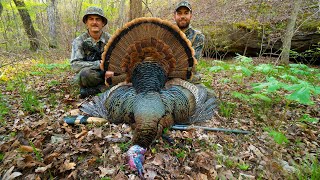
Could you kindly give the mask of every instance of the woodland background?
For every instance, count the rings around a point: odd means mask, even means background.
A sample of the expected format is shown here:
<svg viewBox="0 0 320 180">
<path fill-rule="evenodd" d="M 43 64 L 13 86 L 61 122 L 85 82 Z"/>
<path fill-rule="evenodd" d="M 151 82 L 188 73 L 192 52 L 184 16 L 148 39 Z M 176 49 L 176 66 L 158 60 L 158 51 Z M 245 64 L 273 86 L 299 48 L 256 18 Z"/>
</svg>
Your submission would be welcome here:
<svg viewBox="0 0 320 180">
<path fill-rule="evenodd" d="M 292 47 L 290 52 L 290 57 L 302 60 L 314 61 L 320 57 L 319 49 L 320 5 L 319 0 L 301 0 L 297 1 L 287 0 L 241 0 L 237 1 L 229 0 L 194 0 L 190 1 L 193 6 L 193 18 L 192 25 L 203 32 L 206 36 L 204 56 L 223 59 L 225 55 L 237 53 L 244 55 L 257 56 L 271 56 L 275 57 L 279 56 L 283 48 L 282 46 L 284 41 L 289 42 L 293 39 L 298 38 L 297 42 L 292 41 Z M 112 34 L 117 29 L 123 26 L 123 24 L 136 17 L 145 16 L 151 16 L 158 17 L 169 20 L 173 22 L 173 13 L 177 0 L 171 0 L 158 1 L 154 0 L 74 0 L 69 1 L 57 0 L 27 0 L 23 1 L 19 0 L 2 0 L 0 4 L 1 23 L 0 24 L 0 47 L 2 51 L 9 52 L 13 50 L 26 50 L 29 45 L 31 50 L 50 50 L 50 48 L 57 48 L 70 53 L 70 48 L 72 40 L 81 33 L 85 31 L 85 27 L 81 20 L 85 9 L 89 6 L 93 5 L 102 7 L 109 20 L 106 30 Z"/>
<path fill-rule="evenodd" d="M 320 0 L 189 0 L 193 6 L 192 26 L 202 31 L 206 37 L 204 56 L 199 62 L 197 69 L 203 76 L 202 83 L 214 91 L 217 101 L 216 115 L 202 126 L 247 130 L 253 133 L 248 135 L 199 130 L 177 131 L 168 128 L 163 132 L 174 141 L 159 138 L 148 150 L 144 167 L 146 179 L 302 179 L 320 180 L 320 110 L 320 71 L 319 67 L 320 43 Z M 140 179 L 127 165 L 125 153 L 131 145 L 132 129 L 124 124 L 117 125 L 108 123 L 101 125 L 96 124 L 69 126 L 62 119 L 66 116 L 79 114 L 78 106 L 91 99 L 79 99 L 79 87 L 70 83 L 74 74 L 71 69 L 69 61 L 72 40 L 86 30 L 82 18 L 85 9 L 92 5 L 102 7 L 110 23 L 104 28 L 112 34 L 132 18 L 143 16 L 151 16 L 163 18 L 173 22 L 173 13 L 177 0 L 11 0 L 0 0 L 0 179 L 4 180 L 15 179 Z"/>
</svg>

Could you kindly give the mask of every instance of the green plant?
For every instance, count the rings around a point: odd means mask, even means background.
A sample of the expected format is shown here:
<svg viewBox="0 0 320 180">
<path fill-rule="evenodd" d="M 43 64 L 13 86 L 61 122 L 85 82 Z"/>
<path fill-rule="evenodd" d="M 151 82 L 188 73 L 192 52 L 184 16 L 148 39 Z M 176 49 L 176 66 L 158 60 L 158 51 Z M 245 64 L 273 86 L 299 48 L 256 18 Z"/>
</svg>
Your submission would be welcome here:
<svg viewBox="0 0 320 180">
<path fill-rule="evenodd" d="M 35 146 L 31 140 L 29 140 L 29 143 L 33 149 L 33 151 L 35 154 L 38 161 L 42 162 L 43 161 L 42 157 L 40 153 Z"/>
<path fill-rule="evenodd" d="M 254 70 L 255 72 L 259 72 L 265 75 L 272 74 L 270 73 L 275 74 L 279 72 L 278 69 L 276 69 L 273 65 L 269 64 L 261 64 L 257 66 L 255 66 Z"/>
<path fill-rule="evenodd" d="M 102 177 L 101 180 L 111 180 L 111 178 L 107 177 Z"/>
<path fill-rule="evenodd" d="M 120 148 L 122 152 L 124 152 L 128 151 L 129 147 L 131 143 L 130 141 L 126 142 L 123 142 L 119 144 L 119 148 Z"/>
<path fill-rule="evenodd" d="M 99 158 L 97 159 L 96 160 L 97 165 L 98 164 L 103 163 L 103 159 Z"/>
<path fill-rule="evenodd" d="M 320 94 L 320 86 L 315 86 L 309 83 L 310 82 L 302 81 L 302 79 L 299 83 L 299 84 L 288 85 L 284 85 L 284 87 L 283 88 L 289 91 L 293 91 L 292 93 L 286 96 L 286 99 L 291 100 L 298 102 L 302 104 L 308 105 L 312 105 L 315 103 L 311 100 L 311 96 L 312 94 L 316 95 Z"/>
<path fill-rule="evenodd" d="M 21 93 L 22 99 L 22 106 L 25 111 L 32 113 L 37 112 L 41 110 L 41 105 L 35 93 L 36 92 L 30 91 L 25 91 L 22 95 Z"/>
<path fill-rule="evenodd" d="M 10 132 L 10 137 L 15 137 L 16 136 L 16 132 L 14 131 L 12 132 Z"/>
<path fill-rule="evenodd" d="M 60 84 L 60 82 L 56 80 L 53 80 L 49 82 L 48 85 L 50 87 L 56 86 Z"/>
<path fill-rule="evenodd" d="M 6 123 L 5 115 L 6 117 L 9 113 L 9 109 L 4 97 L 1 93 L 0 96 L 0 125 L 5 125 Z"/>
<path fill-rule="evenodd" d="M 119 169 L 122 171 L 125 171 L 125 165 L 120 165 Z"/>
<path fill-rule="evenodd" d="M 235 166 L 234 160 L 233 162 L 232 160 L 228 158 L 226 159 L 224 164 L 227 166 L 225 167 L 232 168 Z"/>
<path fill-rule="evenodd" d="M 37 64 L 36 66 L 40 68 L 49 70 L 58 69 L 63 69 L 63 70 L 68 68 L 69 66 L 69 64 L 68 63 L 60 64 L 54 63 L 50 63 L 52 64 Z"/>
<path fill-rule="evenodd" d="M 250 165 L 243 162 L 244 163 L 238 163 L 238 168 L 241 170 L 247 171 L 250 167 Z"/>
<path fill-rule="evenodd" d="M 163 129 L 163 134 L 167 134 L 169 130 L 169 128 L 167 127 Z"/>
<path fill-rule="evenodd" d="M 302 115 L 302 117 L 300 119 L 301 122 L 316 123 L 320 122 L 319 121 L 318 119 L 310 117 L 310 115 L 306 114 Z"/>
<path fill-rule="evenodd" d="M 49 103 L 51 106 L 55 106 L 58 105 L 59 101 L 58 103 L 58 98 L 56 94 L 55 93 L 51 93 L 50 95 L 49 93 Z"/>
<path fill-rule="evenodd" d="M 279 82 L 275 77 L 266 77 L 267 82 L 261 83 L 254 83 L 252 84 L 253 90 L 257 92 L 258 91 L 266 90 L 267 93 L 274 92 L 278 90 L 283 87 L 283 83 Z"/>
<path fill-rule="evenodd" d="M 0 163 L 2 161 L 4 157 L 4 153 L 0 152 Z"/>
<path fill-rule="evenodd" d="M 77 159 L 79 161 L 81 161 L 85 158 L 82 156 L 78 156 Z"/>
<path fill-rule="evenodd" d="M 264 90 L 268 93 L 275 92 L 280 89 L 282 88 L 290 92 L 290 91 L 293 92 L 285 96 L 287 100 L 291 101 L 295 101 L 302 104 L 309 105 L 313 105 L 314 103 L 311 99 L 312 94 L 316 95 L 320 94 L 320 86 L 315 86 L 306 81 L 300 80 L 298 80 L 298 83 L 294 84 L 289 84 L 283 83 L 279 81 L 274 77 L 267 77 L 268 82 L 260 83 L 252 83 L 253 89 L 255 92 Z"/>
<path fill-rule="evenodd" d="M 186 152 L 183 150 L 179 150 L 179 151 L 175 153 L 175 156 L 178 158 L 185 158 L 186 156 Z"/>
<path fill-rule="evenodd" d="M 269 136 L 273 137 L 273 139 L 276 143 L 280 145 L 288 143 L 289 141 L 283 133 L 267 128 L 265 129 L 268 133 L 269 131 Z"/>
<path fill-rule="evenodd" d="M 221 115 L 229 119 L 230 117 L 231 119 L 232 114 L 234 111 L 236 107 L 236 104 L 235 103 L 227 102 L 221 102 L 219 105 L 219 111 Z"/>
<path fill-rule="evenodd" d="M 157 153 L 157 149 L 155 148 L 151 148 L 151 153 L 153 154 Z"/>
<path fill-rule="evenodd" d="M 299 180 L 309 179 L 312 180 L 316 180 L 320 179 L 320 164 L 318 159 L 316 158 L 318 157 L 313 157 L 309 155 L 305 158 L 304 158 L 302 162 L 298 165 L 296 163 L 296 169 L 295 174 Z"/>
</svg>

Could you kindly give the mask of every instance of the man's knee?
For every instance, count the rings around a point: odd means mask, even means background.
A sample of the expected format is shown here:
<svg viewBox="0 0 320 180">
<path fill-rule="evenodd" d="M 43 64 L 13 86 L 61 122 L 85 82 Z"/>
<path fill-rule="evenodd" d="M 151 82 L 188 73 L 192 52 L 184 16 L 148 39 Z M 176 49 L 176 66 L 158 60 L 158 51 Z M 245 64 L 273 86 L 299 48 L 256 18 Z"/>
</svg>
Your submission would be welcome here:
<svg viewBox="0 0 320 180">
<path fill-rule="evenodd" d="M 80 71 L 80 81 L 79 83 L 81 87 L 94 87 L 99 85 L 105 82 L 104 81 L 104 80 L 101 74 L 102 74 L 100 70 L 98 70 L 87 68 L 85 68 Z"/>
</svg>

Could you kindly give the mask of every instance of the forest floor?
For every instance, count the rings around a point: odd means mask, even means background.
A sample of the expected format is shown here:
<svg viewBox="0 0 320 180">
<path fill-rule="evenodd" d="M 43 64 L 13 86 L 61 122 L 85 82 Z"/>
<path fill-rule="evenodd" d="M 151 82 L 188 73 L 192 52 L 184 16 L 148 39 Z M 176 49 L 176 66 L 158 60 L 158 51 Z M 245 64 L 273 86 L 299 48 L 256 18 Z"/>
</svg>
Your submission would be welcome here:
<svg viewBox="0 0 320 180">
<path fill-rule="evenodd" d="M 235 92 L 245 92 L 252 88 L 251 83 L 263 82 L 263 78 L 256 76 L 239 78 L 235 81 L 228 79 L 231 74 L 220 71 L 212 73 L 203 68 L 200 72 L 205 75 L 203 81 L 205 85 L 210 87 L 215 91 L 218 107 L 212 120 L 198 125 L 209 127 L 248 130 L 253 134 L 240 134 L 194 129 L 186 131 L 168 129 L 165 134 L 174 140 L 173 144 L 162 138 L 158 139 L 147 151 L 145 155 L 146 159 L 144 165 L 146 179 L 244 179 L 319 179 L 320 175 L 320 126 L 319 122 L 320 112 L 320 100 L 319 95 L 311 96 L 312 104 L 308 105 L 277 99 L 285 96 L 287 91 L 278 92 L 277 96 L 271 95 L 272 101 L 264 101 L 242 100 L 233 96 Z M 64 123 L 63 117 L 73 114 L 77 114 L 79 105 L 91 100 L 79 98 L 79 87 L 71 84 L 73 74 L 68 61 L 69 53 L 57 52 L 50 53 L 26 54 L 12 58 L 12 54 L 3 54 L 0 58 L 15 61 L 13 66 L 6 65 L 0 69 L 0 125 L 0 179 L 54 179 L 139 179 L 137 173 L 129 169 L 126 160 L 126 152 L 131 145 L 132 130 L 126 123 L 118 125 L 107 123 L 101 125 L 93 124 L 71 126 Z M 264 58 L 253 58 L 254 66 L 264 63 L 274 63 L 274 59 Z M 213 66 L 214 60 L 207 58 L 201 66 Z M 315 81 L 314 86 L 320 86 L 319 74 Z M 227 64 L 233 64 L 235 60 L 230 60 Z M 318 70 L 320 67 L 312 67 Z"/>
</svg>

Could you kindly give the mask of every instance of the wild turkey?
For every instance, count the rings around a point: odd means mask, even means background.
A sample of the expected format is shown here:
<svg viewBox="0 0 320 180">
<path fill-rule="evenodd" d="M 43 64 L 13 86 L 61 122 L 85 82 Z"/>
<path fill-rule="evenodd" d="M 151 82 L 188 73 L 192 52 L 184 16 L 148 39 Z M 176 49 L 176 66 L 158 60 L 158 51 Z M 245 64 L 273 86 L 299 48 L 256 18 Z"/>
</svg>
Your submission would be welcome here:
<svg viewBox="0 0 320 180">
<path fill-rule="evenodd" d="M 194 52 L 189 41 L 177 26 L 168 21 L 162 20 L 158 18 L 138 18 L 128 23 L 121 29 L 116 32 L 105 47 L 102 57 L 101 70 L 105 70 L 113 71 L 116 76 L 112 78 L 112 82 L 119 81 L 125 77 L 125 83 L 120 83 L 99 96 L 94 98 L 92 102 L 82 105 L 81 110 L 89 115 L 108 119 L 111 123 L 126 123 L 134 125 L 134 129 L 132 142 L 134 146 L 128 151 L 129 157 L 133 152 L 142 154 L 145 152 L 140 147 L 145 149 L 156 139 L 161 135 L 164 128 L 172 126 L 174 124 L 188 124 L 211 119 L 215 105 L 215 99 L 212 98 L 207 100 L 207 93 L 206 89 L 192 84 L 185 80 L 192 78 L 192 72 L 195 67 L 196 61 L 193 57 Z M 140 165 L 135 164 L 130 166 L 139 170 Z"/>
</svg>

